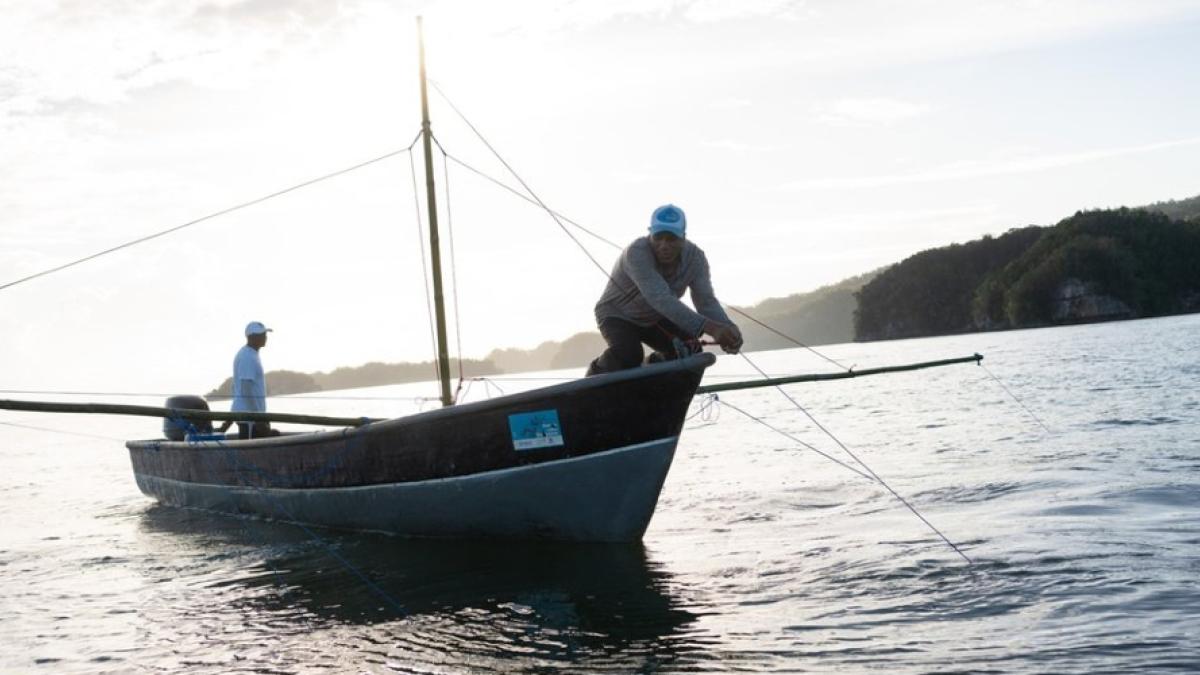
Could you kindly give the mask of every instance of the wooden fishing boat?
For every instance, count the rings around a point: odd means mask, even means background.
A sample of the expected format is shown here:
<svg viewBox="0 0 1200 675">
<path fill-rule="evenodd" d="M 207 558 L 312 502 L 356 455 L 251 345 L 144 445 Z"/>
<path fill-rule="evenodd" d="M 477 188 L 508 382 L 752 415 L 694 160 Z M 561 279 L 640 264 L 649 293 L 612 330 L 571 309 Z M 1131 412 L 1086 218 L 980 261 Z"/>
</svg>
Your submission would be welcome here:
<svg viewBox="0 0 1200 675">
<path fill-rule="evenodd" d="M 381 531 L 419 537 L 501 537 L 614 542 L 638 541 L 649 523 L 675 452 L 686 411 L 713 356 L 706 354 L 470 404 L 452 405 L 445 324 L 423 45 L 420 49 L 420 81 L 431 255 L 442 409 L 340 430 L 243 440 L 196 435 L 184 440 L 146 440 L 127 443 L 138 487 L 164 504 L 262 516 L 331 527 Z"/>
<path fill-rule="evenodd" d="M 409 536 L 543 538 L 574 541 L 627 542 L 640 540 L 651 518 L 676 448 L 686 413 L 705 369 L 716 360 L 710 353 L 687 358 L 347 429 L 246 440 L 136 441 L 127 443 L 137 484 L 143 492 L 165 504 L 247 514 L 332 527 L 381 531 Z"/>
</svg>

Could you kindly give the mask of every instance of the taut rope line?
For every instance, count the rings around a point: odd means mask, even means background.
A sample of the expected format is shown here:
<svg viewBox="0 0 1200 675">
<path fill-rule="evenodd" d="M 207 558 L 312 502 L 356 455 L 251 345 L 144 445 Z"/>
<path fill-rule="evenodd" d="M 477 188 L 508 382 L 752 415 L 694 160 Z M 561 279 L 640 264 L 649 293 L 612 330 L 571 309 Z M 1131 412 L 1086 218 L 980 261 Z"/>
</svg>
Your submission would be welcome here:
<svg viewBox="0 0 1200 675">
<path fill-rule="evenodd" d="M 184 229 L 235 211 L 249 207 L 317 183 L 333 178 L 410 151 L 415 143 L 415 138 L 408 148 L 390 152 L 386 154 L 357 164 L 292 186 L 272 193 L 201 217 L 193 220 L 110 248 L 61 265 L 0 285 L 0 292 L 19 284 L 69 268 L 83 263 Z"/>
<path fill-rule="evenodd" d="M 468 164 L 446 151 L 435 136 L 434 141 L 446 158 L 482 178 L 507 191 L 519 198 L 533 205 L 539 205 L 534 199 L 522 194 L 516 189 Z M 566 222 L 585 233 L 619 251 L 622 247 L 561 213 L 554 211 L 556 215 Z"/>
<path fill-rule="evenodd" d="M 755 318 L 744 311 L 730 304 L 728 308 L 773 333 L 780 336 L 801 347 L 830 363 L 848 372 L 852 371 L 852 367 L 848 367 L 808 345 L 785 334 L 778 330 Z"/>
<path fill-rule="evenodd" d="M 1049 434 L 1053 432 L 1045 425 L 1039 417 L 1035 414 L 996 376 L 987 368 L 979 364 L 984 370 L 1030 417 L 1031 417 Z"/>
<path fill-rule="evenodd" d="M 546 210 L 602 272 L 611 277 L 574 236 L 567 232 L 560 219 L 598 240 L 619 251 L 622 247 L 565 215 L 551 209 L 539 200 L 522 194 L 516 189 L 472 166 L 448 153 L 435 136 L 434 140 L 444 157 L 523 200 Z M 728 308 L 765 329 L 809 351 L 824 360 L 848 372 L 853 370 L 809 345 L 761 321 L 742 309 L 729 305 Z M 479 137 L 486 145 L 487 142 L 455 106 L 446 98 L 448 104 Z M 489 144 L 489 148 L 502 163 L 504 161 Z M 444 99 L 446 95 L 434 84 L 435 88 Z M 506 162 L 505 167 L 513 171 Z M 526 190 L 530 189 L 521 181 Z"/>
<path fill-rule="evenodd" d="M 772 425 L 760 418 L 722 399 L 721 405 L 731 408 L 744 416 L 797 443 L 803 447 L 816 453 L 869 481 L 878 482 L 875 478 L 804 441 L 795 436 Z"/>
<path fill-rule="evenodd" d="M 423 273 L 422 277 L 424 285 L 424 295 L 426 302 L 428 323 L 433 354 L 432 364 L 435 371 L 435 380 L 440 379 L 439 362 L 437 340 L 434 327 L 435 323 L 431 296 L 428 265 L 425 253 L 425 242 L 422 230 L 422 222 L 420 210 L 420 200 L 416 174 L 415 161 L 413 155 L 409 153 L 415 212 L 416 211 L 415 223 L 417 227 L 418 241 Z"/>
<path fill-rule="evenodd" d="M 461 323 L 459 304 L 455 243 L 450 193 L 450 177 L 445 153 L 442 149 L 440 143 L 436 143 L 443 154 L 443 179 L 447 227 L 448 232 L 453 303 L 455 324 L 455 335 L 457 350 L 457 359 L 459 375 L 459 380 L 453 401 L 458 401 L 458 394 L 462 390 L 465 377 L 462 354 Z"/>
<path fill-rule="evenodd" d="M 496 158 L 507 169 L 543 210 L 547 212 L 563 232 L 568 236 L 605 276 L 612 280 L 612 276 L 591 254 L 563 223 L 556 212 L 549 208 L 454 104 L 445 94 L 436 83 L 431 82 L 434 88 L 454 111 Z M 844 450 L 869 472 L 870 476 L 880 483 L 931 529 L 969 564 L 973 562 L 963 552 L 910 504 L 862 461 L 781 388 L 777 386 L 778 390 Z M 742 355 L 763 378 L 770 378 L 743 353 Z M 833 360 L 818 353 L 823 358 L 848 371 L 851 370 Z M 817 352 L 805 346 L 816 354 Z"/>
<path fill-rule="evenodd" d="M 967 555 L 924 516 L 907 500 L 897 492 L 859 457 L 854 453 L 791 396 L 780 385 L 775 388 L 823 432 L 869 473 L 871 477 L 886 489 L 934 532 L 969 564 L 974 563 Z M 765 378 L 769 377 L 744 353 L 740 355 L 756 370 Z"/>
<path fill-rule="evenodd" d="M 521 185 L 543 210 L 547 212 L 559 227 L 580 249 L 597 268 L 607 277 L 613 279 L 609 273 L 562 222 L 556 212 L 549 208 L 544 202 L 529 186 L 503 157 L 495 149 L 490 143 L 442 91 L 436 82 L 430 81 L 430 83 L 443 99 L 477 137 Z"/>
</svg>

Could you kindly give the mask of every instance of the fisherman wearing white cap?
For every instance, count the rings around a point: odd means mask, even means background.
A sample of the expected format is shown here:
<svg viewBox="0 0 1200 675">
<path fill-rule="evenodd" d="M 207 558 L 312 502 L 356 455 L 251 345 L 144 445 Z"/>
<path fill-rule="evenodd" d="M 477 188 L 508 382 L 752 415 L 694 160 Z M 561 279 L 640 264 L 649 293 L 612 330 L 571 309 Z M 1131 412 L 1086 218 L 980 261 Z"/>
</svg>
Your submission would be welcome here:
<svg viewBox="0 0 1200 675">
<path fill-rule="evenodd" d="M 267 333 L 273 331 L 260 322 L 252 321 L 245 328 L 246 344 L 240 348 L 235 357 L 233 366 L 232 395 L 231 412 L 266 412 L 266 389 L 264 372 L 258 352 L 267 342 Z M 239 439 L 262 437 L 279 434 L 270 428 L 269 422 L 238 422 Z M 226 422 L 219 430 L 223 433 L 232 423 Z"/>
<path fill-rule="evenodd" d="M 625 248 L 612 270 L 609 281 L 594 310 L 599 329 L 608 346 L 605 352 L 590 364 L 587 374 L 593 375 L 637 367 L 643 360 L 643 342 L 655 350 L 652 360 L 670 359 L 678 356 L 677 342 L 698 351 L 697 341 L 703 335 L 709 335 L 728 353 L 737 353 L 743 344 L 740 330 L 728 317 L 713 292 L 708 262 L 703 251 L 686 237 L 687 220 L 683 210 L 671 203 L 655 209 L 651 217 L 648 237 L 640 237 Z M 680 300 L 685 291 L 689 291 L 694 310 Z"/>
</svg>

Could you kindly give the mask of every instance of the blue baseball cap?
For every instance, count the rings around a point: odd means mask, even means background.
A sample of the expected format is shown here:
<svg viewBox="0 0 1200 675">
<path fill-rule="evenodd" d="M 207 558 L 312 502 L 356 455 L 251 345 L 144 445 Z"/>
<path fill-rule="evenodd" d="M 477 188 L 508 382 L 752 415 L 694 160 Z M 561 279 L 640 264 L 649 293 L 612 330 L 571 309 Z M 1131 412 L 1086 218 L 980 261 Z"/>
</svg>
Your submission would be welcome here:
<svg viewBox="0 0 1200 675">
<path fill-rule="evenodd" d="M 245 330 L 245 335 L 248 337 L 254 335 L 264 334 L 267 332 L 271 332 L 274 330 L 264 326 L 261 322 L 253 321 L 248 323 Z"/>
<path fill-rule="evenodd" d="M 686 217 L 682 209 L 672 204 L 667 204 L 654 210 L 651 218 L 649 231 L 651 235 L 661 232 L 668 232 L 680 238 L 686 237 Z"/>
</svg>

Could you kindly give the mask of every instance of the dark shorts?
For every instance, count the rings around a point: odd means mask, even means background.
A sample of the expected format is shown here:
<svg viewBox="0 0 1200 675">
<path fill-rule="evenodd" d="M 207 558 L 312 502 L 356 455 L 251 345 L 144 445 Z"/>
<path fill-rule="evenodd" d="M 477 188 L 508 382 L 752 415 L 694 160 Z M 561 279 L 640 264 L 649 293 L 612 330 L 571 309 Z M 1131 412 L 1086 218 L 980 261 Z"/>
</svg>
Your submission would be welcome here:
<svg viewBox="0 0 1200 675">
<path fill-rule="evenodd" d="M 277 435 L 272 430 L 269 422 L 237 422 L 238 430 L 238 438 L 242 440 L 254 438 L 259 438 Z"/>
</svg>

